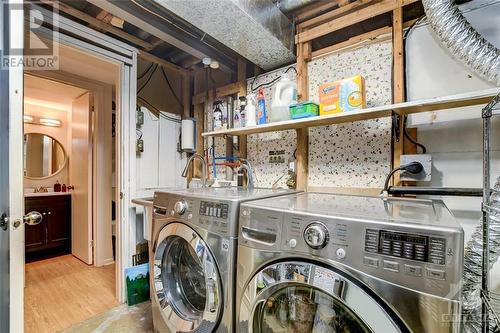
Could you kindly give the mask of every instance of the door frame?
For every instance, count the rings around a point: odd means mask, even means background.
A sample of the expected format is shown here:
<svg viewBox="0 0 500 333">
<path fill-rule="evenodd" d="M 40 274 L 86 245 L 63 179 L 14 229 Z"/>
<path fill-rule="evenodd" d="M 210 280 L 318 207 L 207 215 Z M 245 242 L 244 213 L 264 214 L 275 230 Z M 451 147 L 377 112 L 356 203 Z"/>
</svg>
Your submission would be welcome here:
<svg viewBox="0 0 500 333">
<path fill-rule="evenodd" d="M 137 49 L 132 46 L 62 16 L 56 15 L 37 5 L 33 5 L 44 17 L 44 22 L 50 22 L 56 20 L 59 27 L 58 42 L 63 45 L 82 51 L 119 66 L 119 74 L 118 83 L 115 88 L 116 112 L 116 155 L 117 167 L 116 172 L 118 201 L 116 207 L 116 293 L 118 301 L 124 303 L 126 298 L 125 268 L 132 266 L 132 256 L 135 252 L 135 213 L 131 201 L 133 191 L 135 184 L 135 124 L 137 61 Z M 43 27 L 38 29 L 39 33 L 45 35 L 47 39 L 52 39 L 53 35 L 49 29 Z"/>
</svg>

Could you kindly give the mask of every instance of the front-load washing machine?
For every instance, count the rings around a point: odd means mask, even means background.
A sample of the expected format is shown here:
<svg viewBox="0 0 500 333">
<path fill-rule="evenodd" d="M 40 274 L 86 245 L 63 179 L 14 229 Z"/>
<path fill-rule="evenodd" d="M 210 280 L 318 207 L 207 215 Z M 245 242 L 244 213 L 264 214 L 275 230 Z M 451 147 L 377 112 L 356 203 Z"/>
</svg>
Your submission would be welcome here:
<svg viewBox="0 0 500 333">
<path fill-rule="evenodd" d="M 238 230 L 239 204 L 249 200 L 271 197 L 294 193 L 288 190 L 254 189 L 250 190 L 234 188 L 206 188 L 179 190 L 155 193 L 154 204 L 152 242 L 150 248 L 150 274 L 153 321 L 156 332 L 167 333 L 187 332 L 200 333 L 233 333 L 235 317 L 234 310 L 237 238 Z"/>
<path fill-rule="evenodd" d="M 434 200 L 401 199 L 309 193 L 248 202 L 242 205 L 240 211 L 240 232 L 238 250 L 237 285 L 237 320 L 240 333 L 300 333 L 371 332 L 379 333 L 406 332 L 424 333 L 460 332 L 460 312 L 461 281 L 463 266 L 463 231 L 442 201 Z"/>
</svg>

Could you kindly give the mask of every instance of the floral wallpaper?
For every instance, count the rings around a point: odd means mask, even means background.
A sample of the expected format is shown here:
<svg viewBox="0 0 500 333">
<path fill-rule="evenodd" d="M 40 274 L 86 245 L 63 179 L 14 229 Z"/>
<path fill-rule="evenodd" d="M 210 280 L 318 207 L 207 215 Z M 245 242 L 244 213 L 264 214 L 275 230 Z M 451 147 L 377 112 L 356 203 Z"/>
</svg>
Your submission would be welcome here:
<svg viewBox="0 0 500 333">
<path fill-rule="evenodd" d="M 310 128 L 309 133 L 309 186 L 348 187 L 382 187 L 385 177 L 390 170 L 391 160 L 391 118 L 377 119 L 344 124 Z M 392 59 L 392 46 L 390 42 L 383 42 L 341 52 L 313 60 L 308 64 L 309 76 L 309 99 L 318 102 L 318 84 L 350 77 L 359 74 L 365 77 L 367 106 L 377 106 L 391 103 L 392 89 L 391 77 Z M 287 131 L 250 135 L 247 140 L 247 151 L 248 159 L 253 167 L 256 186 L 270 187 L 275 183 L 281 187 L 286 187 L 288 159 L 292 157 L 296 146 L 296 131 Z M 247 91 L 282 75 L 286 68 L 282 68 L 247 80 Z M 221 156 L 225 153 L 224 139 L 216 137 L 216 155 Z M 268 111 L 272 101 L 273 86 L 264 88 Z M 278 162 L 273 162 L 269 155 L 278 152 L 283 158 Z M 217 167 L 218 176 L 224 175 L 224 168 Z M 289 71 L 290 77 L 294 77 L 293 71 Z"/>
<path fill-rule="evenodd" d="M 309 135 L 309 186 L 358 187 L 382 187 L 386 176 L 390 170 L 391 160 L 391 118 L 386 118 L 377 119 L 344 124 L 310 128 Z M 338 53 L 314 60 L 309 63 L 309 92 L 310 100 L 318 101 L 318 86 L 323 83 L 350 77 L 360 74 L 365 78 L 367 106 L 377 106 L 391 103 L 392 95 L 392 47 L 391 43 L 385 42 L 370 45 L 350 51 Z"/>
</svg>

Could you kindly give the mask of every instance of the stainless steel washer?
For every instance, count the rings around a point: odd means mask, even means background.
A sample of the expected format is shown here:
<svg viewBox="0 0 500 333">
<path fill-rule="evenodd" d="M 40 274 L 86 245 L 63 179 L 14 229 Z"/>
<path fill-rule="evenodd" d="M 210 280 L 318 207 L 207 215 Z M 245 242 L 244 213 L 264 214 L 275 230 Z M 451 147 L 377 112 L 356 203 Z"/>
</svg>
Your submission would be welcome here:
<svg viewBox="0 0 500 333">
<path fill-rule="evenodd" d="M 225 332 L 234 332 L 234 310 L 237 238 L 238 230 L 239 203 L 246 201 L 295 193 L 287 190 L 255 189 L 247 191 L 240 188 L 199 188 L 155 193 L 152 241 L 150 248 L 150 270 L 152 306 L 155 331 L 163 333 L 186 332 L 200 333 Z"/>
<path fill-rule="evenodd" d="M 433 200 L 400 199 L 308 193 L 249 202 L 241 205 L 237 276 L 237 320 L 240 333 L 268 333 L 393 332 L 460 332 L 460 303 L 463 260 L 463 231 L 442 201 Z"/>
</svg>

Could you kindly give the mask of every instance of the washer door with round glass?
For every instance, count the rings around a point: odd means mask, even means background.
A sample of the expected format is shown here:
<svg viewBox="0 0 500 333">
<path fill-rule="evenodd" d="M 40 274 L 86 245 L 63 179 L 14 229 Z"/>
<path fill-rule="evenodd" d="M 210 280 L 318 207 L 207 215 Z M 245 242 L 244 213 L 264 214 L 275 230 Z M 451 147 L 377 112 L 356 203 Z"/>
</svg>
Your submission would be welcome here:
<svg viewBox="0 0 500 333">
<path fill-rule="evenodd" d="M 268 266 L 255 275 L 247 286 L 241 303 L 239 320 L 242 333 L 347 333 L 376 333 L 380 332 L 389 333 L 410 332 L 398 316 L 380 299 L 358 281 L 344 273 L 335 269 L 309 263 L 293 262 L 283 262 Z"/>
<path fill-rule="evenodd" d="M 154 253 L 154 265 L 153 274 L 154 284 L 153 288 L 155 297 L 161 309 L 163 319 L 172 332 L 210 332 L 215 331 L 220 317 L 223 297 L 222 293 L 220 276 L 213 256 L 206 244 L 194 230 L 181 223 L 171 223 L 164 227 L 159 234 Z"/>
</svg>

